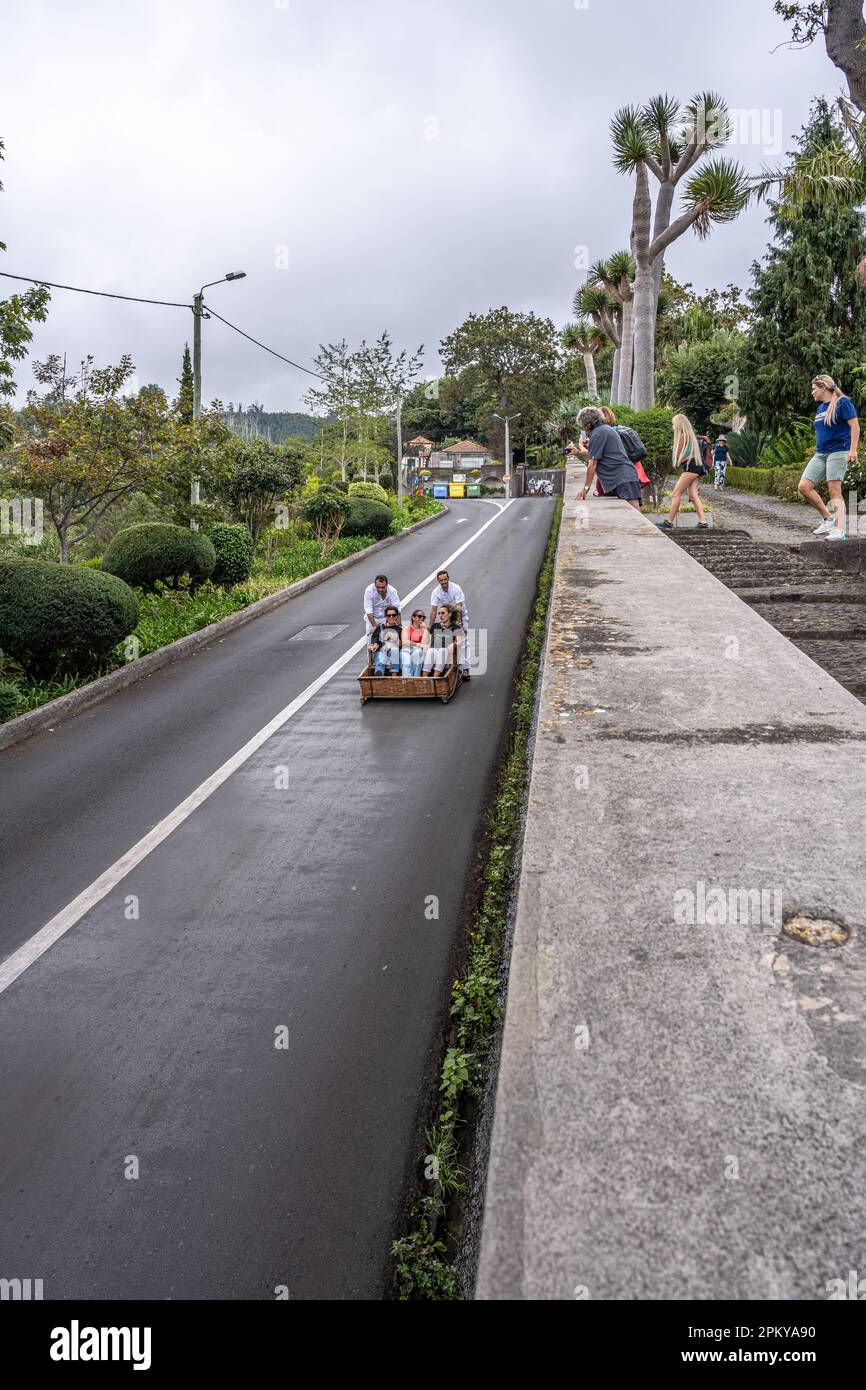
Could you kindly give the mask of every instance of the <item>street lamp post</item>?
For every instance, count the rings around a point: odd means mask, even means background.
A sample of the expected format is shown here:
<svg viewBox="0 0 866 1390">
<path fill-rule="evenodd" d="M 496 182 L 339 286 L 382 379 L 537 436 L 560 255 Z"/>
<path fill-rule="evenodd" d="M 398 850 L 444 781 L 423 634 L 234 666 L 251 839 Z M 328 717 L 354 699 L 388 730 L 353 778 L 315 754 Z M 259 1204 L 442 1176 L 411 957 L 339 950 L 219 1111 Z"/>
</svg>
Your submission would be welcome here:
<svg viewBox="0 0 866 1390">
<path fill-rule="evenodd" d="M 511 416 L 505 417 L 494 411 L 494 417 L 500 419 L 505 424 L 505 461 L 507 482 L 506 483 L 506 500 L 510 500 L 511 496 L 511 479 L 512 469 L 510 443 L 510 421 L 521 417 L 522 412 L 517 412 Z"/>
<path fill-rule="evenodd" d="M 200 290 L 193 298 L 194 331 L 193 338 L 193 419 L 197 420 L 201 413 L 201 323 L 204 316 L 203 301 L 204 290 L 220 283 L 245 278 L 246 272 L 239 271 L 228 273 L 219 280 L 202 286 Z M 195 476 L 190 483 L 190 506 L 195 507 L 199 501 L 199 480 Z M 191 518 L 191 529 L 198 530 L 196 519 Z"/>
</svg>

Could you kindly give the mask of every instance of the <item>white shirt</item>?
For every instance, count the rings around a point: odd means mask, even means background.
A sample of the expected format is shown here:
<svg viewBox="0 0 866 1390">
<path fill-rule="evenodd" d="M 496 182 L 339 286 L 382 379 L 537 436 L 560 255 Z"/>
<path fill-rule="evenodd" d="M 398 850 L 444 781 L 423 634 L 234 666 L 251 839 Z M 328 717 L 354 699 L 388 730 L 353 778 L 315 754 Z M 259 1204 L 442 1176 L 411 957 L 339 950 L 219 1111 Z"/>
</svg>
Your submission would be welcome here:
<svg viewBox="0 0 866 1390">
<path fill-rule="evenodd" d="M 435 607 L 447 603 L 453 606 L 459 603 L 462 607 L 463 626 L 467 628 L 469 624 L 468 611 L 464 593 L 461 587 L 450 580 L 447 591 L 438 583 L 431 593 L 431 606 Z"/>
<path fill-rule="evenodd" d="M 375 626 L 385 622 L 385 608 L 391 606 L 396 607 L 399 613 L 401 609 L 401 602 L 397 591 L 390 583 L 384 596 L 379 593 L 374 582 L 367 587 L 364 594 L 364 609 L 365 631 L 368 634 L 374 630 L 370 625 L 367 615 L 372 612 L 375 620 Z"/>
</svg>

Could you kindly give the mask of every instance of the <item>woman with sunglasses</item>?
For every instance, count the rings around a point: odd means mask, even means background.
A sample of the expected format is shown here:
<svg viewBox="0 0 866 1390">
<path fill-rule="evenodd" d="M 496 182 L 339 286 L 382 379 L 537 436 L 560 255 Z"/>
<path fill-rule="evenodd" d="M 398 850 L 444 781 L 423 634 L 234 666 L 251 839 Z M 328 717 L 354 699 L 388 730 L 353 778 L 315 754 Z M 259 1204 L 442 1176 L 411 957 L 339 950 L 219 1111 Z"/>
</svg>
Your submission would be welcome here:
<svg viewBox="0 0 866 1390">
<path fill-rule="evenodd" d="M 429 628 L 425 642 L 425 653 L 422 670 L 425 675 L 434 674 L 441 675 L 447 666 L 458 663 L 460 646 L 465 634 L 455 619 L 455 613 L 450 604 L 446 603 L 438 605 L 435 620 Z"/>
<path fill-rule="evenodd" d="M 404 677 L 420 677 L 425 651 L 425 642 L 428 632 L 424 611 L 417 610 L 412 613 L 410 621 L 403 626 L 401 654 L 402 673 Z"/>
<path fill-rule="evenodd" d="M 401 671 L 401 628 L 399 611 L 391 605 L 387 605 L 384 612 L 385 621 L 377 627 L 371 635 L 369 650 L 374 656 L 374 675 L 383 676 L 388 674 L 399 675 Z"/>
</svg>

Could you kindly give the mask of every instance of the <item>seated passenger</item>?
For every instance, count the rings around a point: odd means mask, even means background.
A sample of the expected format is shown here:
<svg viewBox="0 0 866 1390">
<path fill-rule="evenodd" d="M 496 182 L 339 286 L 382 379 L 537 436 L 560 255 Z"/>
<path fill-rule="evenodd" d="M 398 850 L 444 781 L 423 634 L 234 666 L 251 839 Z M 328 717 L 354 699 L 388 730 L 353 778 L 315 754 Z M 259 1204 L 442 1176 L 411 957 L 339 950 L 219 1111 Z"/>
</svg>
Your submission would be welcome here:
<svg viewBox="0 0 866 1390">
<path fill-rule="evenodd" d="M 456 623 L 454 612 L 450 604 L 440 604 L 436 612 L 436 619 L 429 629 L 425 643 L 426 648 L 422 670 L 423 674 L 428 675 L 434 673 L 441 675 L 448 665 L 456 664 L 461 644 L 465 635 L 463 629 Z"/>
<path fill-rule="evenodd" d="M 389 674 L 399 675 L 401 671 L 401 627 L 399 610 L 389 605 L 385 610 L 385 622 L 381 624 L 372 632 L 369 650 L 374 656 L 374 674 L 380 676 Z"/>
<path fill-rule="evenodd" d="M 404 677 L 415 677 L 420 676 L 425 653 L 425 638 L 429 635 L 424 612 L 417 609 L 411 616 L 411 621 L 403 626 L 401 655 L 402 673 Z"/>
</svg>

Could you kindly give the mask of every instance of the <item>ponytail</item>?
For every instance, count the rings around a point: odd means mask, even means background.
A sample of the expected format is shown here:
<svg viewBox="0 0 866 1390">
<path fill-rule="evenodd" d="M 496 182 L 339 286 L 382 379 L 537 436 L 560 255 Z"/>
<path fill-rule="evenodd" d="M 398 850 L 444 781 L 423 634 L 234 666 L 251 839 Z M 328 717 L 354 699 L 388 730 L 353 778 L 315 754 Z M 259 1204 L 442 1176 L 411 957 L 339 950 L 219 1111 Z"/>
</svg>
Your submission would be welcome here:
<svg viewBox="0 0 866 1390">
<path fill-rule="evenodd" d="M 834 424 L 838 405 L 844 394 L 842 390 L 835 382 L 832 377 L 826 374 L 820 374 L 812 379 L 812 385 L 833 393 L 832 398 L 827 404 L 824 416 L 824 423 L 828 425 Z"/>
</svg>

